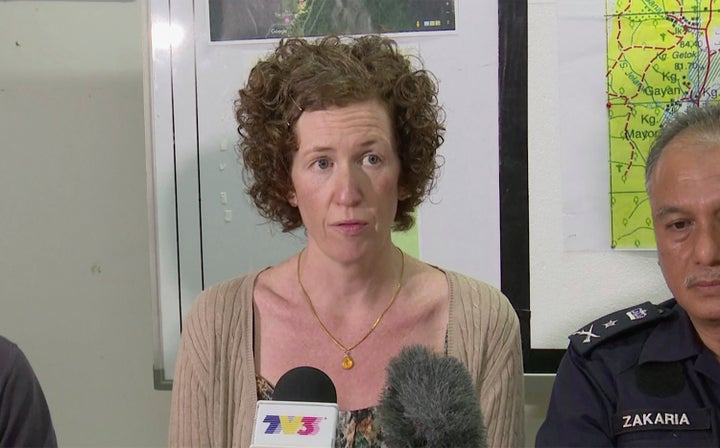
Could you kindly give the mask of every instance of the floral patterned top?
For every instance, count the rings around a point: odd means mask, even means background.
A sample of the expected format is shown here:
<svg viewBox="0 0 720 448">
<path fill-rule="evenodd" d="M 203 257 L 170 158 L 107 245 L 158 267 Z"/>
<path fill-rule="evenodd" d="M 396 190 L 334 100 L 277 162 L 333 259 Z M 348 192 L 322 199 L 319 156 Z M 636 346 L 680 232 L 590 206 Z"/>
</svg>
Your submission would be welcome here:
<svg viewBox="0 0 720 448">
<path fill-rule="evenodd" d="M 382 440 L 382 435 L 380 431 L 373 423 L 375 419 L 375 407 L 350 411 L 339 411 L 338 420 L 338 426 L 336 435 L 335 448 L 384 448 L 386 447 Z M 270 400 L 274 389 L 272 385 L 261 376 L 256 376 L 257 390 L 258 399 L 263 400 Z"/>
</svg>

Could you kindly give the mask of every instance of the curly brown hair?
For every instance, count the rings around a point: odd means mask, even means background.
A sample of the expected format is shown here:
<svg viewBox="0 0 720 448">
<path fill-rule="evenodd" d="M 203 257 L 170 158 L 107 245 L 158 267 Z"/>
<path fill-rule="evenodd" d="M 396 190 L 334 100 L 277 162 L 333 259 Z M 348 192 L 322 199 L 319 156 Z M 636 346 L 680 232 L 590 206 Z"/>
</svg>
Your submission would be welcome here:
<svg viewBox="0 0 720 448">
<path fill-rule="evenodd" d="M 244 164 L 244 177 L 247 192 L 263 217 L 279 223 L 284 231 L 295 230 L 303 225 L 298 209 L 288 202 L 288 195 L 294 191 L 291 176 L 292 161 L 298 145 L 293 127 L 303 111 L 314 111 L 343 106 L 374 99 L 380 100 L 388 110 L 394 127 L 397 150 L 401 162 L 400 185 L 408 196 L 399 201 L 393 229 L 406 231 L 415 223 L 411 212 L 420 204 L 435 185 L 439 164 L 437 150 L 444 140 L 444 112 L 437 99 L 437 81 L 429 71 L 414 68 L 410 58 L 399 51 L 395 42 L 383 36 L 369 35 L 356 38 L 343 39 L 337 36 L 327 36 L 315 41 L 295 38 L 281 40 L 274 52 L 254 66 L 235 103 L 235 112 L 240 136 L 239 153 Z"/>
</svg>

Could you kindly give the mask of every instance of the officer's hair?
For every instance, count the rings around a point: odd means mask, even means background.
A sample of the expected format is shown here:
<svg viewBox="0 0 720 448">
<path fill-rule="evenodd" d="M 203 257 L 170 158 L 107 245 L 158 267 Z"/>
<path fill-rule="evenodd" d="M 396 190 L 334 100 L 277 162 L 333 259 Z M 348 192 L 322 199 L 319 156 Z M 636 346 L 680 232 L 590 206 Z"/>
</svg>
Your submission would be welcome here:
<svg viewBox="0 0 720 448">
<path fill-rule="evenodd" d="M 650 149 L 646 163 L 645 176 L 646 180 L 645 185 L 648 195 L 650 195 L 652 178 L 654 170 L 664 150 L 671 141 L 680 134 L 686 134 L 691 133 L 697 138 L 712 142 L 720 142 L 720 103 L 715 103 L 697 107 L 694 106 L 676 115 L 673 119 L 662 126 L 657 136 Z"/>
</svg>

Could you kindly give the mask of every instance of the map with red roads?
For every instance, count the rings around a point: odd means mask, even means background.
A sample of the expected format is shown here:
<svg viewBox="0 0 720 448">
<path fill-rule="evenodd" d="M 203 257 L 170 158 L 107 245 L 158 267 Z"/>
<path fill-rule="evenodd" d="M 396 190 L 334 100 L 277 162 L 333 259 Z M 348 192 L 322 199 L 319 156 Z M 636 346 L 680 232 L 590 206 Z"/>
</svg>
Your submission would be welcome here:
<svg viewBox="0 0 720 448">
<path fill-rule="evenodd" d="M 644 186 L 645 161 L 651 144 L 661 126 L 679 111 L 712 101 L 718 101 L 720 86 L 720 0 L 672 1 L 650 0 L 608 0 L 606 10 L 607 48 L 607 108 L 609 128 L 612 247 L 620 249 L 650 249 L 655 247 L 650 209 Z"/>
</svg>

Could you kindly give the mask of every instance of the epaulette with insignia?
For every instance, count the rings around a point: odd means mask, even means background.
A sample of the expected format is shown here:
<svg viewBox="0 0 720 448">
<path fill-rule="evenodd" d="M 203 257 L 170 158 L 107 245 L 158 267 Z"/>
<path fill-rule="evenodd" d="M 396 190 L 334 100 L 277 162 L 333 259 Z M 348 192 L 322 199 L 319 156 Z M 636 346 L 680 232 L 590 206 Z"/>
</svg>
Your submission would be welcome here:
<svg viewBox="0 0 720 448">
<path fill-rule="evenodd" d="M 572 345 L 577 352 L 584 355 L 600 344 L 628 330 L 666 317 L 673 314 L 672 310 L 659 305 L 656 305 L 648 301 L 641 304 L 626 308 L 607 315 L 581 328 L 577 331 L 569 336 Z"/>
</svg>

